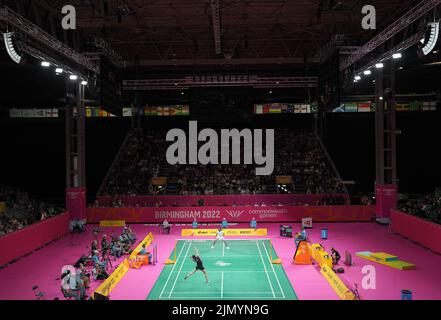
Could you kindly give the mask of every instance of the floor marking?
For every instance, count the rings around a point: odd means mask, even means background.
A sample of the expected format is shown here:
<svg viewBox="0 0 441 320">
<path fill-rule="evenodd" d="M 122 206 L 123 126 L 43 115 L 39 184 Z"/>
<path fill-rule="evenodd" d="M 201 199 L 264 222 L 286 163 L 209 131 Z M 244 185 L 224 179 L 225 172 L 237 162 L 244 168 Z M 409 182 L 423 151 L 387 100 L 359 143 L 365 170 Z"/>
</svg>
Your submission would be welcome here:
<svg viewBox="0 0 441 320">
<path fill-rule="evenodd" d="M 174 283 L 171 291 L 169 295 L 169 299 L 170 298 L 172 293 L 174 289 L 180 274 L 185 261 L 185 259 L 183 259 L 179 272 L 178 272 Z M 188 256 L 188 253 L 191 247 L 192 243 L 190 241 L 190 245 L 189 245 L 186 253 L 185 256 Z"/>
<path fill-rule="evenodd" d="M 274 275 L 275 274 L 278 285 L 282 293 L 284 299 L 285 297 L 283 290 L 279 281 L 279 279 L 277 273 L 276 273 L 272 262 L 271 261 L 270 256 L 267 250 L 265 245 L 263 244 L 265 250 L 269 261 L 273 270 Z"/>
<path fill-rule="evenodd" d="M 256 241 L 256 244 L 259 250 L 260 256 L 261 254 L 261 259 L 264 266 L 265 271 L 267 271 L 266 266 L 264 262 L 263 256 L 262 256 L 259 244 L 258 245 L 258 241 Z M 275 294 L 270 280 L 268 272 L 266 272 L 266 275 L 271 288 L 271 290 L 273 294 L 273 295 L 275 299 Z"/>
<path fill-rule="evenodd" d="M 160 298 L 161 298 L 164 291 L 168 283 L 173 272 L 175 268 L 176 264 L 177 261 L 176 261 L 171 271 L 163 288 L 159 297 Z M 179 253 L 177 259 L 178 260 L 187 242 L 183 242 L 185 243 L 183 244 Z"/>
</svg>

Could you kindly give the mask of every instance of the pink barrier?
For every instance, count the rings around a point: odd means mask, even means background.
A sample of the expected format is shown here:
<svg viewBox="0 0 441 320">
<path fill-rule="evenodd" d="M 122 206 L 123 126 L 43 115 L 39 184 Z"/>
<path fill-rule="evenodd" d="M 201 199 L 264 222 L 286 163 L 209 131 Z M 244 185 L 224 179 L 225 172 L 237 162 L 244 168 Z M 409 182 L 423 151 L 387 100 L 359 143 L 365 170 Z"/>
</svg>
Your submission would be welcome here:
<svg viewBox="0 0 441 320">
<path fill-rule="evenodd" d="M 64 213 L 62 214 L 40 222 L 36 223 L 25 228 L 1 237 L 0 238 L 0 266 L 2 266 L 13 260 L 33 251 L 39 247 L 68 233 L 69 227 L 69 213 Z"/>
<path fill-rule="evenodd" d="M 419 218 L 409 214 L 394 210 L 391 210 L 391 226 L 393 231 L 438 253 L 441 253 L 441 225 Z"/>
<path fill-rule="evenodd" d="M 253 217 L 259 222 L 299 222 L 302 218 L 312 217 L 315 222 L 324 221 L 370 221 L 375 215 L 375 206 L 279 206 L 257 207 L 252 206 L 244 207 L 172 207 L 150 208 L 146 207 L 140 208 L 98 208 L 92 207 L 87 209 L 87 221 L 90 223 L 97 223 L 101 220 L 124 220 L 129 223 L 161 222 L 165 219 L 173 223 L 192 222 L 195 217 L 200 222 L 220 222 L 224 217 L 230 222 L 249 222 Z"/>
<path fill-rule="evenodd" d="M 197 205 L 201 198 L 206 206 L 222 206 L 226 204 L 229 205 L 252 205 L 263 202 L 268 205 L 270 205 L 274 203 L 286 205 L 294 205 L 299 203 L 301 204 L 316 205 L 317 201 L 321 201 L 326 197 L 343 197 L 345 200 L 345 204 L 349 204 L 350 202 L 348 194 L 268 194 L 259 194 L 257 195 L 215 195 L 209 196 L 205 195 L 183 196 L 109 196 L 98 196 L 97 199 L 101 205 L 107 206 L 111 206 L 113 199 L 121 199 L 125 207 L 126 206 L 130 206 L 151 207 L 155 206 L 156 202 L 160 201 L 166 206 L 172 206 L 175 204 L 179 206 L 189 206 Z"/>
</svg>

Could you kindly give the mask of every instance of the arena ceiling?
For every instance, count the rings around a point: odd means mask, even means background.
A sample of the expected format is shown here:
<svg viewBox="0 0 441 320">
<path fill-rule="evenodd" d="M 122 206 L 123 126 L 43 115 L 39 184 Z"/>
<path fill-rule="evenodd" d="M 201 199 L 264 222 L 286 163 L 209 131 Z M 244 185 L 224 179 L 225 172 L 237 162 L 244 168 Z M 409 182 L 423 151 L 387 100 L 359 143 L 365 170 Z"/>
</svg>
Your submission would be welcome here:
<svg viewBox="0 0 441 320">
<path fill-rule="evenodd" d="M 130 64 L 149 66 L 202 64 L 209 65 L 226 63 L 239 64 L 257 64 L 304 63 L 306 59 L 311 60 L 336 34 L 343 35 L 343 46 L 358 46 L 369 40 L 373 33 L 362 29 L 361 24 L 362 15 L 361 8 L 367 4 L 375 5 L 377 13 L 377 30 L 381 30 L 406 12 L 420 0 L 374 0 L 367 2 L 360 0 L 339 1 L 335 0 L 113 0 L 72 0 L 68 3 L 74 5 L 77 11 L 77 28 L 89 39 L 102 38 Z M 57 13 L 67 4 L 65 0 L 38 0 L 38 2 Z"/>
</svg>

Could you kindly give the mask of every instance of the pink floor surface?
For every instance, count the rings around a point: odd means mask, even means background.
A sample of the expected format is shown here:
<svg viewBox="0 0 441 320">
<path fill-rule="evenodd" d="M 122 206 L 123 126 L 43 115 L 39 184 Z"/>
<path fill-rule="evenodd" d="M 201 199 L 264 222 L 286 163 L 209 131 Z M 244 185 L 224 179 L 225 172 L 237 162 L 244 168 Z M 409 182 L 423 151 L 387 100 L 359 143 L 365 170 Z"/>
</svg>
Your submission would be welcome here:
<svg viewBox="0 0 441 320">
<path fill-rule="evenodd" d="M 360 294 L 362 299 L 398 300 L 402 289 L 412 290 L 414 299 L 441 299 L 441 274 L 438 269 L 441 264 L 441 255 L 436 254 L 392 232 L 386 227 L 373 223 L 316 223 L 313 230 L 309 230 L 310 241 L 322 243 L 328 251 L 333 246 L 344 256 L 345 249 L 352 253 L 355 266 L 347 267 L 341 263 L 345 270 L 345 274 L 340 274 L 340 278 L 348 285 L 358 284 Z M 32 289 L 37 284 L 48 299 L 61 298 L 59 274 L 63 266 L 74 263 L 82 254 L 87 252 L 92 237 L 89 231 L 75 237 L 73 244 L 71 237 L 67 236 L 15 262 L 0 270 L 0 300 L 27 299 L 35 299 Z M 132 225 L 140 240 L 153 231 L 158 248 L 158 265 L 129 270 L 110 295 L 112 300 L 130 299 L 135 300 L 143 300 L 147 297 L 163 267 L 163 263 L 172 251 L 175 239 L 180 237 L 181 226 L 174 226 L 170 235 L 159 234 L 158 227 L 139 225 Z M 275 249 L 282 260 L 284 268 L 299 299 L 316 300 L 333 300 L 339 298 L 320 273 L 318 266 L 314 265 L 301 266 L 292 264 L 293 248 L 293 239 L 279 237 L 279 224 L 258 225 L 267 228 Z M 356 257 L 356 251 L 381 251 L 397 255 L 400 259 L 417 264 L 417 270 L 401 271 Z M 366 265 L 375 266 L 376 278 L 376 288 L 365 290 L 361 285 L 363 276 L 362 269 Z M 323 227 L 328 229 L 328 240 L 320 240 L 320 231 Z M 101 283 L 93 282 L 89 294 Z M 300 224 L 293 224 L 294 230 L 300 228 Z M 116 262 L 112 260 L 114 267 L 121 259 Z"/>
</svg>

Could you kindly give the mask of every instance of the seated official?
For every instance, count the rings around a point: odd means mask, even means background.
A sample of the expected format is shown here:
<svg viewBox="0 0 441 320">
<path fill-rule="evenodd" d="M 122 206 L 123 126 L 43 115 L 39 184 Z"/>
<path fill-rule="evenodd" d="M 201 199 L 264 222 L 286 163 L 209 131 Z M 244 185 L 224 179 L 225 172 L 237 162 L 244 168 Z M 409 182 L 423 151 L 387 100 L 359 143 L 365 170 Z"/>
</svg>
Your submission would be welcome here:
<svg viewBox="0 0 441 320">
<path fill-rule="evenodd" d="M 195 218 L 192 223 L 192 227 L 195 229 L 199 228 L 198 227 L 198 223 L 196 219 L 197 218 Z"/>
<path fill-rule="evenodd" d="M 221 221 L 221 225 L 223 229 L 228 228 L 228 222 L 225 217 L 224 219 L 223 217 L 222 223 Z"/>
<path fill-rule="evenodd" d="M 166 220 L 164 220 L 163 225 L 162 225 L 164 233 L 169 234 L 170 232 L 170 225 L 168 221 Z"/>
<path fill-rule="evenodd" d="M 253 217 L 251 221 L 250 222 L 250 226 L 252 229 L 256 229 L 257 227 L 257 222 L 254 217 Z"/>
<path fill-rule="evenodd" d="M 108 278 L 109 276 L 109 275 L 104 268 L 97 264 L 96 263 L 94 267 L 92 270 L 92 276 L 94 280 L 104 280 Z"/>
<path fill-rule="evenodd" d="M 301 230 L 301 232 L 297 233 L 294 240 L 296 247 L 298 247 L 298 244 L 302 241 L 306 241 L 307 239 L 307 233 L 304 227 L 302 227 Z"/>
</svg>

